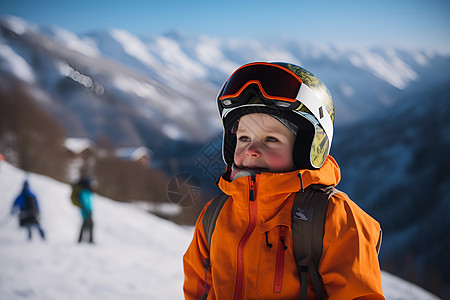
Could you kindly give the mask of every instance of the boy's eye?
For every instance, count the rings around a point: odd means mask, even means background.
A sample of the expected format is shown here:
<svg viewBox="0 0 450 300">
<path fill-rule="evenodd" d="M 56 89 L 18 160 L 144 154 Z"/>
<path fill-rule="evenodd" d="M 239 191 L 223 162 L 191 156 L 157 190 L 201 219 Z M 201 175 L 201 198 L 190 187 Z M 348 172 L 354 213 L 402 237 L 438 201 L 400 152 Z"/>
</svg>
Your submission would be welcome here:
<svg viewBox="0 0 450 300">
<path fill-rule="evenodd" d="M 271 137 L 267 137 L 266 140 L 268 142 L 276 142 L 279 140 L 277 138 Z"/>
<path fill-rule="evenodd" d="M 246 136 L 241 136 L 240 138 L 239 136 L 239 141 L 243 142 L 247 142 L 251 140 Z"/>
</svg>

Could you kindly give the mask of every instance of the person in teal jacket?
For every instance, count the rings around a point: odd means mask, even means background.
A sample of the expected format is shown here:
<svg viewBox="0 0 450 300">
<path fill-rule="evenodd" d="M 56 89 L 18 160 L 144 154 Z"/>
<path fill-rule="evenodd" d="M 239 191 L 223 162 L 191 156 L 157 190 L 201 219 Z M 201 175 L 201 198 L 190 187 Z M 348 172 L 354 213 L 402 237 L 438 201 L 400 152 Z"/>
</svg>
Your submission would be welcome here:
<svg viewBox="0 0 450 300">
<path fill-rule="evenodd" d="M 93 226 L 94 226 L 93 222 L 92 213 L 93 207 L 92 200 L 93 180 L 88 178 L 80 180 L 80 184 L 82 185 L 82 189 L 79 194 L 80 205 L 80 209 L 83 220 L 78 241 L 78 243 L 82 243 L 84 233 L 87 231 L 89 235 L 88 240 L 89 243 L 94 243 L 93 236 Z"/>
</svg>

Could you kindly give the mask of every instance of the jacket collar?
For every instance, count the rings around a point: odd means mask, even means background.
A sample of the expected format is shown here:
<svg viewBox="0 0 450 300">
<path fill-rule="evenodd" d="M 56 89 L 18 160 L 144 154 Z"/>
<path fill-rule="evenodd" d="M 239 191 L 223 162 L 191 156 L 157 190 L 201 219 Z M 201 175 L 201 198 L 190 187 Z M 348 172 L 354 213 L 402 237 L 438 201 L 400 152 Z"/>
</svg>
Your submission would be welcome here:
<svg viewBox="0 0 450 300">
<path fill-rule="evenodd" d="M 256 195 L 258 202 L 264 205 L 264 202 L 271 206 L 276 205 L 273 200 L 282 198 L 283 202 L 291 193 L 296 192 L 312 184 L 332 185 L 334 186 L 338 184 L 340 180 L 340 169 L 333 157 L 328 156 L 324 164 L 320 169 L 314 170 L 299 170 L 283 173 L 275 173 L 263 172 L 255 175 L 256 185 Z M 241 177 L 231 181 L 228 180 L 229 172 L 227 172 L 219 179 L 218 186 L 224 193 L 232 197 L 236 200 L 242 198 L 245 200 L 249 199 L 244 195 L 247 195 L 250 188 L 250 176 Z"/>
</svg>

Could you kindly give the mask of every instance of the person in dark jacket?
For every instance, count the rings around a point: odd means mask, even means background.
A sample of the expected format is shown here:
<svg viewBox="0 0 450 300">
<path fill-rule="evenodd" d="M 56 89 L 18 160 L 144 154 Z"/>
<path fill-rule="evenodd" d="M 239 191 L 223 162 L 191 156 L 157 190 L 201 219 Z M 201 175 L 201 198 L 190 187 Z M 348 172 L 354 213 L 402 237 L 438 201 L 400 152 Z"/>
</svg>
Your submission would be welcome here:
<svg viewBox="0 0 450 300">
<path fill-rule="evenodd" d="M 13 215 L 19 211 L 19 225 L 26 228 L 28 232 L 28 239 L 31 240 L 32 238 L 32 227 L 36 227 L 42 239 L 45 240 L 45 233 L 41 226 L 39 222 L 40 217 L 40 213 L 38 201 L 36 196 L 31 191 L 29 185 L 28 180 L 24 180 L 22 191 L 15 200 L 11 209 L 11 215 Z"/>
</svg>

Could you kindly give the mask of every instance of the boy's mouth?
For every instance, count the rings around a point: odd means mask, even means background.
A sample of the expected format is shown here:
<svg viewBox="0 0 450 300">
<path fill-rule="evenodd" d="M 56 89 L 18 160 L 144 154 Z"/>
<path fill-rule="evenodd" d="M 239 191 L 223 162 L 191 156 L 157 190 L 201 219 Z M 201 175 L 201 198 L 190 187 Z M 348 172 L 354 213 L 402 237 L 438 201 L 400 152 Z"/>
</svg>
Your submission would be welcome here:
<svg viewBox="0 0 450 300">
<path fill-rule="evenodd" d="M 270 169 L 266 168 L 255 166 L 237 166 L 238 169 L 249 171 L 260 172 L 268 172 L 269 170 Z"/>
</svg>

